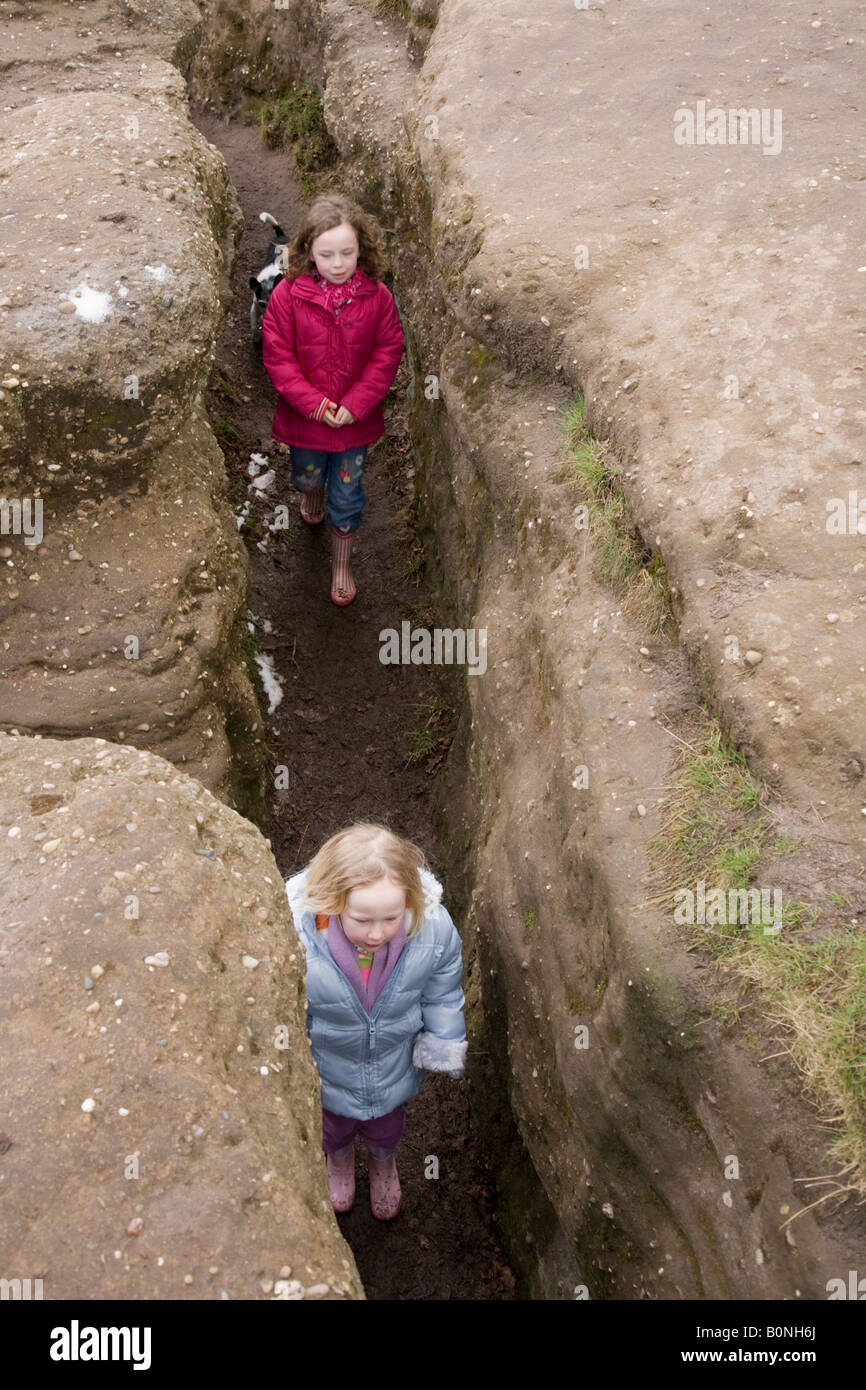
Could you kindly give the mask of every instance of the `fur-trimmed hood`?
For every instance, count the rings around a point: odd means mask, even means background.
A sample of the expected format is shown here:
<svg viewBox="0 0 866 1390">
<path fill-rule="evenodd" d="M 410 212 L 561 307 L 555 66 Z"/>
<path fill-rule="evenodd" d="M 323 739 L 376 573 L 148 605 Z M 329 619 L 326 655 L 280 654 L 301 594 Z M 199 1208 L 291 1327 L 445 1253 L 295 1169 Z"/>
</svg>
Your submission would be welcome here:
<svg viewBox="0 0 866 1390">
<path fill-rule="evenodd" d="M 424 899 L 424 917 L 418 931 L 413 933 L 411 939 L 416 937 L 426 922 L 437 918 L 441 910 L 443 890 L 442 885 L 429 870 L 419 867 L 419 876 L 421 880 Z M 312 910 L 304 903 L 304 889 L 306 882 L 306 868 L 286 881 L 286 889 L 287 897 L 297 925 L 300 917 L 307 914 L 312 915 Z"/>
</svg>

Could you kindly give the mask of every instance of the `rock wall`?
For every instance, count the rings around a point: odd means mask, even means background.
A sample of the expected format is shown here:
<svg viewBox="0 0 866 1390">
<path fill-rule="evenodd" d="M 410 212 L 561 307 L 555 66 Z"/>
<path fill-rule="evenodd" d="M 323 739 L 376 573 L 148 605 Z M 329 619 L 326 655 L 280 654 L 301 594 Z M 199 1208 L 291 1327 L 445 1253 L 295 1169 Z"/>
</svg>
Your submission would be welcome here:
<svg viewBox="0 0 866 1390">
<path fill-rule="evenodd" d="M 858 1212 L 822 1204 L 787 1224 L 806 1203 L 796 1181 L 827 1172 L 824 1137 L 791 1064 L 767 1057 L 781 1046 L 757 999 L 749 1031 L 719 1027 L 714 989 L 665 909 L 646 900 L 661 791 L 705 698 L 774 790 L 778 818 L 800 848 L 786 869 L 793 885 L 824 895 L 843 883 L 856 913 L 862 843 L 862 568 L 856 535 L 830 535 L 827 499 L 846 496 L 860 466 L 854 314 L 853 145 L 846 113 L 862 19 L 844 2 L 813 23 L 801 3 L 784 4 L 785 34 L 753 9 L 707 18 L 698 35 L 685 3 L 589 8 L 444 1 L 422 54 L 414 41 L 415 8 L 322 0 L 291 11 L 320 44 L 310 75 L 325 83 L 325 116 L 343 157 L 346 188 L 378 211 L 391 236 L 398 295 L 412 334 L 413 400 L 420 487 L 442 587 L 441 623 L 488 629 L 488 668 L 484 679 L 466 679 L 468 706 L 442 797 L 441 832 L 467 948 L 477 1098 L 495 1153 L 502 1194 L 501 1220 L 533 1296 L 570 1297 L 576 1283 L 593 1297 L 814 1298 L 863 1256 L 865 1229 Z M 592 546 L 577 525 L 555 416 L 581 388 L 592 424 L 621 462 L 626 498 L 644 541 L 667 566 L 677 637 L 648 639 L 631 613 L 594 579 Z M 723 105 L 784 107 L 780 150 L 685 148 L 674 142 L 674 111 L 708 96 L 701 73 L 728 73 L 731 46 L 742 59 L 769 56 L 752 81 L 728 79 Z M 284 19 L 252 0 L 245 19 L 291 50 Z M 826 97 L 812 122 L 816 76 Z"/>
<path fill-rule="evenodd" d="M 305 1031 L 303 964 L 277 864 L 257 829 L 162 758 L 97 739 L 58 740 L 0 735 L 0 849 L 3 887 L 0 926 L 0 1021 L 4 1042 L 4 1128 L 0 1175 L 0 1268 L 6 1278 L 42 1278 L 45 1299 L 332 1299 L 364 1297 L 355 1264 L 333 1218 L 320 1146 L 320 1090 Z"/>
<path fill-rule="evenodd" d="M 255 815 L 261 805 L 263 770 L 261 721 L 243 655 L 247 558 L 228 502 L 223 460 L 200 404 L 228 294 L 228 274 L 242 222 L 222 159 L 189 122 L 181 65 L 188 64 L 202 26 L 192 0 L 144 1 L 119 8 L 107 4 L 7 6 L 0 21 L 13 58 L 3 67 L 0 167 L 5 215 L 0 335 L 0 466 L 9 512 L 4 514 L 0 728 L 73 737 L 93 733 L 160 751 L 226 799 Z"/>
</svg>

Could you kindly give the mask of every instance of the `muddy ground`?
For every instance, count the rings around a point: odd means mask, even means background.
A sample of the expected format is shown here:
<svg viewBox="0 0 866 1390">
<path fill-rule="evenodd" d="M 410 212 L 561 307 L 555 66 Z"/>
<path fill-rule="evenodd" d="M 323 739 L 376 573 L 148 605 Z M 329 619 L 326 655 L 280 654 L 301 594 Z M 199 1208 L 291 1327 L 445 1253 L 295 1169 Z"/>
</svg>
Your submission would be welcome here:
<svg viewBox="0 0 866 1390">
<path fill-rule="evenodd" d="M 249 607 L 257 622 L 271 627 L 257 637 L 258 649 L 271 657 L 285 694 L 272 715 L 262 701 L 271 747 L 270 767 L 288 767 L 288 788 L 274 791 L 266 830 L 285 878 L 303 866 L 328 835 L 357 819 L 377 820 L 421 845 L 438 874 L 432 819 L 434 778 L 449 738 L 441 685 L 432 670 L 380 664 L 378 632 L 421 610 L 425 599 L 419 568 L 420 544 L 412 525 L 412 461 L 400 404 L 406 383 L 404 362 L 387 410 L 388 434 L 369 453 L 364 485 L 368 499 L 352 562 L 359 595 L 351 607 L 339 610 L 329 599 L 329 542 L 326 527 L 308 528 L 299 519 L 297 496 L 287 484 L 288 458 L 271 439 L 275 392 L 250 335 L 248 278 L 263 266 L 270 231 L 258 218 L 266 209 L 291 233 L 304 203 L 293 177 L 290 151 L 266 149 L 255 125 L 192 108 L 193 122 L 224 155 L 244 214 L 245 228 L 233 276 L 234 297 L 218 347 L 208 407 L 223 448 L 238 507 L 249 494 L 249 454 L 260 452 L 278 474 L 248 542 L 252 570 Z M 418 1096 L 408 1106 L 406 1135 L 397 1153 L 405 1206 L 394 1223 L 375 1222 L 369 1210 L 364 1159 L 359 1144 L 358 1193 L 354 1210 L 338 1221 L 353 1250 L 369 1299 L 515 1299 L 515 1283 L 492 1228 L 492 1185 L 471 1122 L 467 1083 L 428 1074 Z M 264 552 L 257 547 L 274 507 L 285 502 L 291 511 L 289 531 L 271 534 Z M 409 751 L 427 726 L 435 745 L 422 762 L 411 760 Z M 439 1158 L 439 1180 L 424 1178 L 429 1155 Z"/>
</svg>

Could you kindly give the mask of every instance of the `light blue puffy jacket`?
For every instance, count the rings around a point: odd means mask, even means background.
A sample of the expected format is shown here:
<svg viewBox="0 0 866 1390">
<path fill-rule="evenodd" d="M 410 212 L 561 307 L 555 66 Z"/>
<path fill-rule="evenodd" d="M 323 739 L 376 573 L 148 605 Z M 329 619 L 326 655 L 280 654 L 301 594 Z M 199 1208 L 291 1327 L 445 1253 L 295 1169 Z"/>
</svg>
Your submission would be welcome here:
<svg viewBox="0 0 866 1390">
<path fill-rule="evenodd" d="M 441 903 L 441 886 L 429 871 L 420 870 L 425 897 L 425 918 L 421 929 L 408 941 L 370 1014 L 366 1013 L 355 991 L 330 954 L 325 932 L 317 932 L 314 913 L 300 904 L 305 872 L 286 881 L 286 890 L 298 934 L 306 953 L 307 1030 L 315 1063 L 322 1081 L 322 1107 L 341 1115 L 364 1119 L 384 1116 L 418 1092 L 425 1069 L 413 1064 L 413 1046 L 419 1033 L 437 1063 L 461 1068 L 466 1051 L 461 941 L 450 915 Z"/>
</svg>

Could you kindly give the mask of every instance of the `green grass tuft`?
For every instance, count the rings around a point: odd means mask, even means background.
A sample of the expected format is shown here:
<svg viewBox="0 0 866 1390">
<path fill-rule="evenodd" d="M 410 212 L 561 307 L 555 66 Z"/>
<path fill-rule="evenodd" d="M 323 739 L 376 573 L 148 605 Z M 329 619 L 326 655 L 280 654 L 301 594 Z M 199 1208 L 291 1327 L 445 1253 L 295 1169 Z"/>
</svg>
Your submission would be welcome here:
<svg viewBox="0 0 866 1390">
<path fill-rule="evenodd" d="M 338 159 L 338 151 L 325 124 L 322 89 L 315 83 L 308 81 L 299 84 L 288 83 L 268 97 L 251 97 L 249 104 L 264 142 L 270 149 L 291 145 L 299 184 L 306 197 L 322 192 L 332 176 Z"/>
<path fill-rule="evenodd" d="M 662 557 L 647 547 L 633 523 L 622 485 L 621 472 L 606 444 L 594 438 L 587 422 L 583 397 L 577 397 L 562 413 L 561 426 L 565 439 L 566 478 L 576 485 L 588 508 L 591 533 L 595 542 L 594 569 L 599 581 L 612 587 L 648 635 L 675 634 L 670 593 Z"/>
<path fill-rule="evenodd" d="M 763 1017 L 783 1031 L 786 1051 L 803 1076 L 806 1090 L 836 1132 L 828 1153 L 841 1167 L 822 1199 L 854 1192 L 866 1197 L 866 930 L 857 920 L 839 921 L 839 907 L 850 907 L 849 900 L 834 891 L 819 905 L 782 899 L 781 930 L 777 936 L 767 935 L 759 923 L 686 924 L 676 929 L 686 932 L 692 948 L 708 951 L 724 970 L 728 982 L 753 985 Z M 652 902 L 673 905 L 675 889 L 694 889 L 701 878 L 709 888 L 742 889 L 772 882 L 773 865 L 798 842 L 775 837 L 766 788 L 752 775 L 744 758 L 725 738 L 717 721 L 705 715 L 697 736 L 684 747 L 664 804 L 664 824 L 650 846 L 656 873 L 668 886 Z M 711 1014 L 728 1027 L 737 1021 L 740 1006 L 717 1000 Z"/>
</svg>

